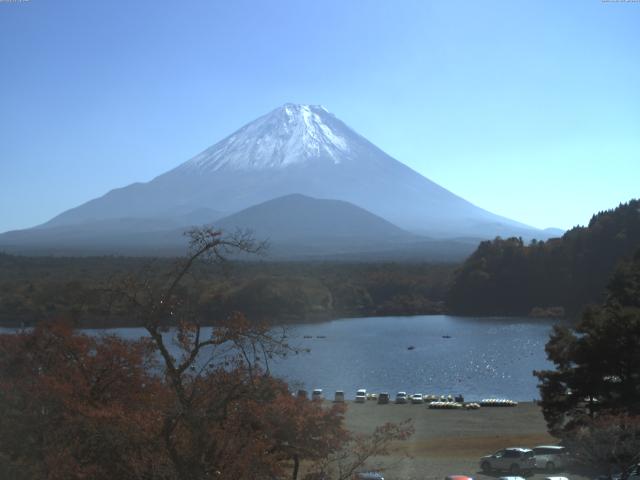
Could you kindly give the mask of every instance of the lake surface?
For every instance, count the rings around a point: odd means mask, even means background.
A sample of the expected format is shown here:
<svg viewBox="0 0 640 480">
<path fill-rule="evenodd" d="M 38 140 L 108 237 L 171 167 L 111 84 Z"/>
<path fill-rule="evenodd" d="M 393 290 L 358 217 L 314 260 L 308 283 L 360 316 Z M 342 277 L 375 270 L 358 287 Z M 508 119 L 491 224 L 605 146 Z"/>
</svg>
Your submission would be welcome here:
<svg viewBox="0 0 640 480">
<path fill-rule="evenodd" d="M 354 318 L 286 327 L 289 345 L 310 349 L 310 352 L 273 361 L 270 366 L 272 373 L 289 381 L 293 388 L 322 388 L 326 396 L 332 398 L 334 390 L 344 390 L 348 398 L 354 398 L 357 388 L 365 388 L 371 392 L 397 392 L 441 394 L 463 394 L 466 400 L 477 400 L 488 397 L 500 397 L 523 401 L 539 398 L 536 379 L 532 374 L 533 370 L 553 368 L 546 358 L 544 348 L 554 321 L 541 319 L 519 318 L 479 318 L 446 316 L 431 316 Z M 145 331 L 139 328 L 121 328 L 109 330 L 86 330 L 90 333 L 114 333 L 127 338 L 139 338 Z"/>
<path fill-rule="evenodd" d="M 547 361 L 544 348 L 554 321 L 513 318 L 480 318 L 440 316 L 363 318 L 334 321 L 311 325 L 295 326 L 291 331 L 301 346 L 312 349 L 310 353 L 291 360 L 280 361 L 272 367 L 272 371 L 292 382 L 302 381 L 307 389 L 322 388 L 331 396 L 336 389 L 343 389 L 350 398 L 359 387 L 372 392 L 389 392 L 406 391 L 410 393 L 455 394 L 461 393 L 468 400 L 497 396 L 521 401 L 539 398 L 536 379 L 532 374 L 533 370 L 552 368 L 552 364 Z M 313 335 L 313 339 L 305 339 L 303 335 Z M 315 338 L 319 335 L 327 338 Z"/>
</svg>

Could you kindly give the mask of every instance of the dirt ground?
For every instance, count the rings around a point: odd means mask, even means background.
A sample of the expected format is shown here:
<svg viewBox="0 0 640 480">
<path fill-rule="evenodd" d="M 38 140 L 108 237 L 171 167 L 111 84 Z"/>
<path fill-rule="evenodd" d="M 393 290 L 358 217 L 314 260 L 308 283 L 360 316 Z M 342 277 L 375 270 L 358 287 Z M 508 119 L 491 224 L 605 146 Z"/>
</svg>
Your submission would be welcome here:
<svg viewBox="0 0 640 480">
<path fill-rule="evenodd" d="M 397 444 L 392 455 L 376 459 L 371 463 L 383 465 L 385 480 L 443 479 L 447 475 L 467 475 L 479 480 L 496 480 L 480 472 L 479 458 L 505 447 L 533 447 L 539 445 L 552 445 L 558 442 L 547 433 L 544 419 L 538 406 L 532 403 L 522 403 L 515 407 L 492 407 L 475 410 L 440 410 L 430 409 L 425 405 L 378 405 L 373 401 L 368 401 L 364 404 L 349 402 L 346 418 L 347 427 L 354 432 L 369 433 L 378 425 L 388 422 L 396 423 L 411 418 L 416 432 L 409 440 Z M 554 472 L 553 474 L 539 473 L 530 476 L 527 480 L 541 480 L 550 475 L 567 477 L 571 480 L 583 480 L 583 478 L 564 472 Z"/>
</svg>

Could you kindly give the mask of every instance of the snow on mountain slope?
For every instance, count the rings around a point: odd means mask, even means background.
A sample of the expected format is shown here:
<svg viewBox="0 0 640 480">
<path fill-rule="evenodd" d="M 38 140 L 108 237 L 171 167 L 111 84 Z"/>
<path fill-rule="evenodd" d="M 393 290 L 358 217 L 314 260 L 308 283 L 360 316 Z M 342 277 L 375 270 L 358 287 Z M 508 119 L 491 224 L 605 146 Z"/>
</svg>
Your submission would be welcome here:
<svg viewBox="0 0 640 480">
<path fill-rule="evenodd" d="M 350 153 L 346 138 L 342 136 L 331 119 L 329 113 L 322 107 L 317 106 L 286 104 L 281 108 L 261 117 L 237 131 L 229 137 L 209 148 L 184 164 L 180 169 L 185 171 L 214 172 L 221 169 L 236 170 L 250 170 L 274 168 L 283 168 L 295 164 L 302 164 L 317 158 L 337 164 L 348 159 Z"/>
</svg>

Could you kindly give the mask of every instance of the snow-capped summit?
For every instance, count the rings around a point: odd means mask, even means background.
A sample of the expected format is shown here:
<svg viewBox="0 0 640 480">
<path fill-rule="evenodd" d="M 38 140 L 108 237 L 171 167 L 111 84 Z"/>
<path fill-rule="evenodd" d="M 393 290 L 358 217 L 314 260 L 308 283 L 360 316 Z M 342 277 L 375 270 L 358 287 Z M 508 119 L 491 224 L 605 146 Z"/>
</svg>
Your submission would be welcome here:
<svg viewBox="0 0 640 480">
<path fill-rule="evenodd" d="M 207 149 L 180 167 L 180 169 L 214 172 L 222 169 L 235 170 L 249 170 L 279 168 L 307 162 L 328 162 L 336 164 L 348 159 L 350 150 L 347 138 L 349 134 L 347 127 L 323 107 L 314 105 L 302 105 L 287 103 L 241 128 L 231 135 Z"/>
</svg>

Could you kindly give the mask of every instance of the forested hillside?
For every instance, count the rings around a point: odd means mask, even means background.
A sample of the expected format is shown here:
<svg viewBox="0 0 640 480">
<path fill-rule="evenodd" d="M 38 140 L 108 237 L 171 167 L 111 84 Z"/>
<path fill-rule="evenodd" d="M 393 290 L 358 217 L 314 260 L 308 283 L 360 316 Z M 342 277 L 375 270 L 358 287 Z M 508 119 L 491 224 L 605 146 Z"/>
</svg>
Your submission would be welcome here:
<svg viewBox="0 0 640 480">
<path fill-rule="evenodd" d="M 633 200 L 612 210 L 601 212 L 593 216 L 587 227 L 575 227 L 560 238 L 539 242 L 534 241 L 527 245 L 519 238 L 500 239 L 482 242 L 476 250 L 457 271 L 447 297 L 447 306 L 452 313 L 489 315 L 562 314 L 572 316 L 580 312 L 584 305 L 592 303 L 601 303 L 604 289 L 619 262 L 630 258 L 640 246 L 640 200 Z"/>
<path fill-rule="evenodd" d="M 204 323 L 210 323 L 225 317 L 232 311 L 243 311 L 251 319 L 275 322 L 301 322 L 348 316 L 428 314 L 443 312 L 446 289 L 456 264 L 402 263 L 290 262 L 257 262 L 231 262 L 223 269 L 204 263 L 193 268 L 191 277 L 183 283 L 191 301 Z M 130 310 L 113 300 L 110 290 L 131 278 L 142 280 L 147 279 L 153 284 L 161 284 L 173 269 L 174 259 L 162 258 L 158 259 L 119 257 L 25 257 L 0 254 L 0 325 L 32 324 L 39 320 L 58 317 L 71 317 L 83 326 L 114 326 L 131 325 Z"/>
</svg>

